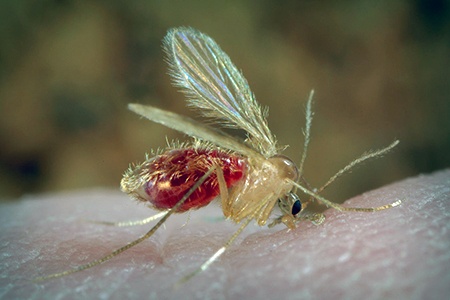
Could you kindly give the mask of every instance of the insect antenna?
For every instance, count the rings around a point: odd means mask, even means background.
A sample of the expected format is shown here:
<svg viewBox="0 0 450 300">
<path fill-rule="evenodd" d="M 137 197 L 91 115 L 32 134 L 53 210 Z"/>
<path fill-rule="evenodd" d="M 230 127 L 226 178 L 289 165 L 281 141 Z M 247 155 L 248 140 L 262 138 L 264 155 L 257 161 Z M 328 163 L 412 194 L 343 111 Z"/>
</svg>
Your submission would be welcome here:
<svg viewBox="0 0 450 300">
<path fill-rule="evenodd" d="M 369 159 L 382 156 L 383 155 L 398 145 L 399 141 L 396 140 L 388 146 L 382 149 L 367 152 L 351 162 L 330 178 L 323 186 L 318 189 L 313 189 L 303 176 L 304 165 L 310 140 L 311 126 L 313 117 L 312 106 L 312 102 L 314 94 L 314 90 L 312 90 L 307 101 L 305 114 L 306 122 L 304 132 L 304 142 L 302 155 L 298 169 L 299 173 L 299 179 L 306 188 L 297 183 L 295 185 L 294 193 L 298 188 L 312 197 L 308 202 L 312 201 L 315 198 L 328 206 L 343 211 L 375 211 L 390 208 L 398 205 L 402 201 L 397 201 L 391 204 L 375 208 L 347 208 L 320 197 L 320 198 L 313 196 L 319 194 L 332 183 L 341 176 L 348 172 L 357 165 Z"/>
<path fill-rule="evenodd" d="M 339 177 L 349 171 L 354 167 L 359 164 L 371 158 L 379 157 L 385 154 L 399 144 L 399 140 L 395 140 L 395 141 L 385 148 L 365 153 L 358 158 L 349 163 L 349 164 L 340 170 L 334 175 L 320 188 L 316 191 L 316 193 L 320 193 L 321 192 L 329 185 Z"/>
<path fill-rule="evenodd" d="M 213 167 L 207 171 L 191 188 L 182 198 L 177 204 L 170 209 L 166 213 L 157 224 L 152 227 L 148 232 L 139 238 L 118 249 L 103 257 L 86 264 L 77 267 L 73 269 L 58 273 L 53 274 L 46 276 L 38 277 L 34 279 L 35 282 L 60 277 L 91 268 L 95 266 L 103 263 L 109 260 L 123 252 L 138 244 L 152 236 L 163 223 L 167 220 L 169 216 L 176 212 L 191 195 L 194 191 L 198 189 L 205 181 L 216 169 L 218 167 Z"/>
<path fill-rule="evenodd" d="M 291 182 L 299 189 L 306 194 L 310 195 L 311 196 L 318 201 L 328 207 L 331 207 L 339 211 L 345 211 L 350 212 L 348 211 L 357 212 L 373 212 L 388 209 L 397 206 L 401 204 L 401 200 L 398 200 L 392 203 L 377 207 L 362 208 L 360 207 L 345 207 L 341 205 L 328 200 L 321 196 L 316 193 L 318 192 L 313 192 L 299 184 L 293 181 Z"/>
<path fill-rule="evenodd" d="M 377 207 L 364 208 L 358 207 L 345 207 L 339 204 L 330 201 L 326 199 L 319 195 L 323 190 L 339 177 L 357 165 L 368 159 L 381 156 L 389 151 L 397 145 L 400 141 L 396 140 L 388 146 L 382 149 L 367 152 L 360 157 L 356 159 L 351 162 L 346 166 L 340 170 L 334 175 L 320 188 L 314 192 L 310 190 L 295 182 L 294 183 L 295 187 L 301 190 L 306 194 L 310 195 L 313 198 L 325 205 L 333 208 L 340 211 L 367 212 L 371 212 L 378 211 L 391 208 L 397 206 L 401 203 L 401 199 L 389 204 Z"/>
<path fill-rule="evenodd" d="M 302 155 L 299 166 L 298 167 L 298 171 L 301 177 L 303 175 L 304 163 L 307 155 L 307 151 L 310 140 L 310 138 L 311 126 L 313 117 L 312 106 L 312 102 L 314 94 L 314 90 L 311 90 L 306 106 L 306 110 L 305 114 L 306 120 L 305 128 L 303 132 L 304 136 L 304 142 Z"/>
</svg>

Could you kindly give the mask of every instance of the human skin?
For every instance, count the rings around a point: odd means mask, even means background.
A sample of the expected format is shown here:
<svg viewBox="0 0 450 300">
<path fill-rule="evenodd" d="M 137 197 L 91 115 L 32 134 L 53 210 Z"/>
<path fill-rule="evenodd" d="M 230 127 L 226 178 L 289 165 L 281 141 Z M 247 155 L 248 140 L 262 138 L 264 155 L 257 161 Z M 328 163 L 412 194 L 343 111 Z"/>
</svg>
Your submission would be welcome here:
<svg viewBox="0 0 450 300">
<path fill-rule="evenodd" d="M 388 210 L 372 213 L 343 213 L 330 209 L 325 212 L 326 221 L 317 227 L 309 222 L 301 222 L 295 230 L 289 230 L 282 225 L 270 229 L 251 224 L 225 254 L 204 271 L 176 289 L 174 284 L 210 257 L 239 226 L 229 221 L 219 220 L 220 206 L 212 204 L 193 213 L 172 216 L 154 236 L 101 265 L 60 278 L 34 282 L 34 278 L 66 270 L 99 258 L 135 239 L 150 229 L 151 225 L 121 228 L 89 223 L 85 219 L 116 221 L 142 219 L 155 212 L 130 200 L 119 191 L 99 190 L 61 194 L 24 197 L 20 202 L 1 204 L 1 256 L 0 297 L 4 299 L 177 299 L 394 299 L 446 299 L 450 293 L 450 169 L 431 174 L 415 177 L 362 194 L 345 202 L 345 206 L 371 207 L 402 200 L 402 205 Z"/>
</svg>

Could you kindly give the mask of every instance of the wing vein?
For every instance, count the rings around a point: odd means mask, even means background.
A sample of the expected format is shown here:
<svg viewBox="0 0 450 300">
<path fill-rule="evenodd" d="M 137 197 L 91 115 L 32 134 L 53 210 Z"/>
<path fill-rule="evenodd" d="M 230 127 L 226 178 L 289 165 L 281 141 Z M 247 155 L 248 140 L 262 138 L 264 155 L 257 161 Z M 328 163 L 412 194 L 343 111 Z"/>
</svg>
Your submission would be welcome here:
<svg viewBox="0 0 450 300">
<path fill-rule="evenodd" d="M 236 68 L 229 58 L 211 38 L 191 28 L 182 27 L 173 29 L 168 33 L 164 41 L 164 47 L 167 54 L 171 72 L 170 73 L 175 83 L 188 96 L 188 106 L 196 108 L 206 117 L 218 120 L 224 126 L 245 130 L 247 134 L 247 142 L 251 147 L 267 157 L 277 154 L 277 149 L 275 137 L 269 130 L 266 118 L 267 110 L 260 107 L 241 72 Z"/>
</svg>

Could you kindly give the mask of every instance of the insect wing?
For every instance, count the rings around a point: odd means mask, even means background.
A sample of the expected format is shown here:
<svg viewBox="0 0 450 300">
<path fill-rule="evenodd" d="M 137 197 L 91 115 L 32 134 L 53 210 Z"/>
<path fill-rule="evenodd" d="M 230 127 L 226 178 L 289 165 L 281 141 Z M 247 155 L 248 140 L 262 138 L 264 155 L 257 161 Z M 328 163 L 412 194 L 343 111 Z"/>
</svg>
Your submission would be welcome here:
<svg viewBox="0 0 450 300">
<path fill-rule="evenodd" d="M 171 112 L 147 105 L 135 104 L 130 103 L 128 107 L 130 110 L 150 120 L 186 134 L 212 143 L 225 149 L 232 150 L 247 156 L 254 156 L 259 154 L 233 138 L 220 131 L 207 126 L 190 118 Z"/>
<path fill-rule="evenodd" d="M 180 27 L 170 30 L 164 40 L 164 47 L 168 57 L 172 76 L 176 85 L 182 88 L 183 92 L 187 94 L 189 101 L 189 105 L 201 109 L 202 114 L 207 117 L 220 120 L 224 126 L 243 129 L 248 133 L 249 141 L 253 148 L 257 150 L 267 157 L 273 156 L 277 151 L 275 138 L 269 129 L 266 118 L 267 110 L 263 110 L 257 102 L 241 72 L 234 66 L 227 54 L 223 52 L 213 39 L 191 28 Z"/>
</svg>

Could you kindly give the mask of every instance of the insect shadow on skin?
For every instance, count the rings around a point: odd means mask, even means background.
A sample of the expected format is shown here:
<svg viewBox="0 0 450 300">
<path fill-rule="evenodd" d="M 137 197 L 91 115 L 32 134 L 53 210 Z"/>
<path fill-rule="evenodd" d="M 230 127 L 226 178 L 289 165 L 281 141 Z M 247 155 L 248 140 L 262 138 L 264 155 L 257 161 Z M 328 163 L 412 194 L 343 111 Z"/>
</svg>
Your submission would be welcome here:
<svg viewBox="0 0 450 300">
<path fill-rule="evenodd" d="M 66 271 L 36 278 L 37 281 L 64 276 L 96 266 L 112 258 L 152 236 L 171 215 L 203 207 L 219 196 L 224 216 L 241 225 L 223 246 L 198 268 L 178 281 L 178 286 L 206 269 L 225 252 L 251 221 L 255 220 L 260 226 L 264 226 L 277 206 L 282 214 L 273 219 L 269 227 L 282 223 L 292 230 L 300 220 L 308 220 L 318 225 L 325 220 L 324 214 L 308 212 L 305 208 L 313 201 L 344 212 L 374 212 L 394 207 L 400 204 L 400 200 L 383 206 L 367 208 L 345 207 L 323 198 L 320 193 L 334 181 L 356 165 L 368 159 L 381 156 L 397 145 L 398 140 L 383 149 L 367 152 L 334 174 L 321 188 L 313 189 L 303 176 L 303 168 L 309 143 L 312 119 L 312 99 L 315 92 L 311 91 L 306 107 L 306 122 L 302 157 L 298 167 L 288 157 L 279 154 L 284 147 L 278 147 L 275 137 L 270 130 L 266 119 L 268 110 L 258 104 L 246 80 L 230 59 L 210 37 L 192 28 L 182 27 L 169 30 L 163 42 L 174 84 L 187 95 L 189 106 L 200 111 L 203 115 L 226 127 L 246 130 L 247 136 L 246 141 L 240 141 L 219 130 L 205 125 L 187 117 L 146 105 L 129 104 L 129 109 L 145 118 L 186 134 L 194 138 L 193 142 L 185 143 L 175 142 L 164 150 L 148 155 L 143 163 L 132 165 L 125 173 L 121 183 L 121 189 L 133 198 L 146 203 L 161 212 L 144 220 L 114 223 L 108 222 L 96 222 L 107 225 L 124 226 L 142 225 L 160 219 L 145 235 L 99 259 Z M 297 195 L 298 189 L 308 197 L 303 203 Z"/>
</svg>

